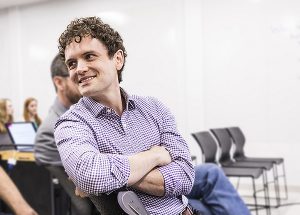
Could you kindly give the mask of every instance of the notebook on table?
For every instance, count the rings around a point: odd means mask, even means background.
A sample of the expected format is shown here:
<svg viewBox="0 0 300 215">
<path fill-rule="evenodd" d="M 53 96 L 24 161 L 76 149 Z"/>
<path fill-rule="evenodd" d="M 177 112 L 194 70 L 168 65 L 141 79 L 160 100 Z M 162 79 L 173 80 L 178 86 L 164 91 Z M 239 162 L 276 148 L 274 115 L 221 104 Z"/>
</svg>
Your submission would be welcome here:
<svg viewBox="0 0 300 215">
<path fill-rule="evenodd" d="M 36 128 L 33 122 L 12 122 L 14 123 L 6 124 L 6 127 L 12 142 L 15 146 L 18 151 L 33 151 L 33 148 L 35 140 L 36 132 Z"/>
</svg>

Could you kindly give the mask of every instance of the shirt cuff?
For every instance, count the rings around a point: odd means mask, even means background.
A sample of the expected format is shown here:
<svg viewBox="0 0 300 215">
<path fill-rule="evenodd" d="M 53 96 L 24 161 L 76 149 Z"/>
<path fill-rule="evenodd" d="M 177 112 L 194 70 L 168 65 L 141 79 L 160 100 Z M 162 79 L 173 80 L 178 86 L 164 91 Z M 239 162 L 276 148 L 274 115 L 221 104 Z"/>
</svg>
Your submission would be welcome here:
<svg viewBox="0 0 300 215">
<path fill-rule="evenodd" d="M 176 174 L 173 170 L 177 171 L 176 170 L 176 168 L 177 167 L 173 166 L 175 164 L 170 163 L 170 164 L 158 168 L 158 169 L 161 173 L 163 176 L 164 180 L 164 184 L 165 192 L 164 196 L 176 196 L 177 194 L 176 192 L 180 186 L 181 180 L 176 179 Z"/>
<path fill-rule="evenodd" d="M 114 155 L 111 170 L 112 174 L 116 177 L 115 178 L 119 180 L 120 186 L 121 187 L 127 185 L 128 180 L 130 173 L 130 167 L 129 160 L 127 156 L 119 155 Z"/>
</svg>

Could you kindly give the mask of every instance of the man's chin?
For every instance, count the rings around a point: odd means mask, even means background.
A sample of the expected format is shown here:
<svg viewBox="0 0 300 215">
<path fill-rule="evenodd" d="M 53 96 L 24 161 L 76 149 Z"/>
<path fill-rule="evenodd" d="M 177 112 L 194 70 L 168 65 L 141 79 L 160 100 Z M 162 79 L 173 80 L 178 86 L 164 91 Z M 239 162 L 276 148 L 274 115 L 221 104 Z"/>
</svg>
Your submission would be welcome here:
<svg viewBox="0 0 300 215">
<path fill-rule="evenodd" d="M 81 90 L 79 91 L 81 95 L 86 97 L 86 95 L 87 97 L 89 93 L 88 92 L 84 90 Z"/>
<path fill-rule="evenodd" d="M 80 91 L 80 94 L 84 97 L 90 97 L 93 95 L 89 92 L 85 91 Z"/>
</svg>

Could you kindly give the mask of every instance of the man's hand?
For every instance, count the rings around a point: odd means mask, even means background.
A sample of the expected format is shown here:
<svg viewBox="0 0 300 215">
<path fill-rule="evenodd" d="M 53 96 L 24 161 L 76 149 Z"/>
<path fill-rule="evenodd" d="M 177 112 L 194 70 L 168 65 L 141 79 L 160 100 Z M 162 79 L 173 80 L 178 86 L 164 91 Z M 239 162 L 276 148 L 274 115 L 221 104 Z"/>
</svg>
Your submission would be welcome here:
<svg viewBox="0 0 300 215">
<path fill-rule="evenodd" d="M 171 157 L 169 153 L 164 146 L 154 146 L 152 147 L 151 147 L 150 151 L 151 151 L 156 154 L 158 155 L 158 166 L 163 166 L 168 164 L 172 162 Z"/>
<path fill-rule="evenodd" d="M 88 197 L 88 194 L 82 191 L 80 188 L 76 187 L 75 191 L 75 195 L 78 196 L 80 196 L 82 198 Z"/>
<path fill-rule="evenodd" d="M 80 197 L 83 198 L 88 197 L 88 194 L 82 191 L 80 188 L 76 187 L 75 190 L 75 195 Z M 72 178 L 70 176 L 68 179 L 73 182 Z"/>
<path fill-rule="evenodd" d="M 129 176 L 127 186 L 131 186 L 139 181 L 152 170 L 157 167 L 159 166 L 163 166 L 168 164 L 172 162 L 171 157 L 168 151 L 162 146 L 153 146 L 148 150 L 132 155 L 131 154 L 128 158 L 130 166 L 130 174 Z"/>
</svg>

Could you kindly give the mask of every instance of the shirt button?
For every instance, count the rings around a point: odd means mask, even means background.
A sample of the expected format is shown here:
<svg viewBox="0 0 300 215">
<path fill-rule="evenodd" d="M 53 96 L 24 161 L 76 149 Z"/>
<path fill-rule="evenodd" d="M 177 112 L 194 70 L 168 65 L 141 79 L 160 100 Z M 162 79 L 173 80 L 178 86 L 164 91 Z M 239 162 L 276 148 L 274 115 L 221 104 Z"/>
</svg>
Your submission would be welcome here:
<svg viewBox="0 0 300 215">
<path fill-rule="evenodd" d="M 123 124 L 123 127 L 126 128 L 127 124 Z"/>
<path fill-rule="evenodd" d="M 111 113 L 111 110 L 109 109 L 107 109 L 107 113 Z"/>
</svg>

